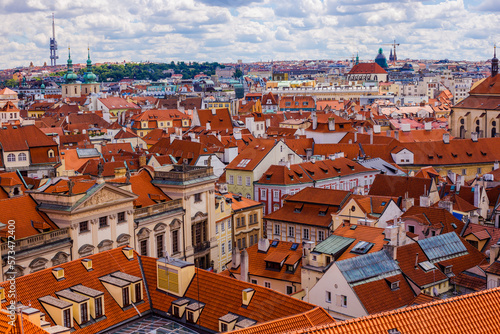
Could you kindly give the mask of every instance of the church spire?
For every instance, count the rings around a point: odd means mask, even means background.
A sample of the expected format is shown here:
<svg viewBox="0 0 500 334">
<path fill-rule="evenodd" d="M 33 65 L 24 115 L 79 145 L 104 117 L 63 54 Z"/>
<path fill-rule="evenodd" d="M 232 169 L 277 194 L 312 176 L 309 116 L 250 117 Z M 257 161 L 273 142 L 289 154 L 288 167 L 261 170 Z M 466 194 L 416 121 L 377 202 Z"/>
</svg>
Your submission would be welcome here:
<svg viewBox="0 0 500 334">
<path fill-rule="evenodd" d="M 498 67 L 499 61 L 497 57 L 496 56 L 496 44 L 494 47 L 494 56 L 492 60 L 491 71 L 491 76 L 493 77 L 497 75 L 498 73 Z"/>
</svg>

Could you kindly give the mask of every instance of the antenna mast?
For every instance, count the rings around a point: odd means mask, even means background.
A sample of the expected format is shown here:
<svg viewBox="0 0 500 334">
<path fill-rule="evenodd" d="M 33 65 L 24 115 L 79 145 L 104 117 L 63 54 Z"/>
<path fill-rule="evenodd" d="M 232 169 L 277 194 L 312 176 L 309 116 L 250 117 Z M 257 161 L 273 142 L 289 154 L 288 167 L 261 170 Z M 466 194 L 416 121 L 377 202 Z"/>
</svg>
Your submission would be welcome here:
<svg viewBox="0 0 500 334">
<path fill-rule="evenodd" d="M 54 13 L 52 13 L 52 32 L 53 34 L 51 39 L 50 37 L 50 54 L 51 66 L 56 66 L 56 61 L 59 57 L 57 55 L 57 43 L 55 37 L 55 24 Z"/>
</svg>

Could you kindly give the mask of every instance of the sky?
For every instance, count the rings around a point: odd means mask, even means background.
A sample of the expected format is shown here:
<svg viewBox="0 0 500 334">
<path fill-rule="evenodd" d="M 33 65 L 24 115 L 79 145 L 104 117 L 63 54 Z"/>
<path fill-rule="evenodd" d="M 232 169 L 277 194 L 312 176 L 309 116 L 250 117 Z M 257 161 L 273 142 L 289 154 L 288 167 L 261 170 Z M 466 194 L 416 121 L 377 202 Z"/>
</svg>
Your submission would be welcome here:
<svg viewBox="0 0 500 334">
<path fill-rule="evenodd" d="M 69 46 L 74 63 L 84 63 L 87 58 L 87 47 L 90 47 L 92 62 L 119 61 L 149 61 L 160 62 L 183 61 L 236 62 L 239 58 L 245 62 L 280 60 L 351 59 L 357 52 L 362 60 L 373 60 L 381 46 L 388 58 L 391 46 L 385 44 L 396 40 L 400 45 L 397 50 L 398 58 L 423 59 L 484 60 L 491 58 L 494 44 L 500 42 L 500 0 L 384 0 L 194 0 L 0 0 L 0 17 L 4 31 L 0 36 L 0 69 L 27 66 L 32 62 L 37 66 L 50 62 L 49 42 L 52 32 L 52 12 L 55 16 L 56 37 L 59 47 L 57 64 L 66 64 Z"/>
</svg>

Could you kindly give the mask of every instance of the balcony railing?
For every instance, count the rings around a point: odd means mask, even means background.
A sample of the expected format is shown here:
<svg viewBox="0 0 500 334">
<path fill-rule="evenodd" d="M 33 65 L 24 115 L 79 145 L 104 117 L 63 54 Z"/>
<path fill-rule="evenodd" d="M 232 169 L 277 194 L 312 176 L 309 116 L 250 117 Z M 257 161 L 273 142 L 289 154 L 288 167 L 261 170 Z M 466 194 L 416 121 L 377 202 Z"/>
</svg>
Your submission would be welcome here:
<svg viewBox="0 0 500 334">
<path fill-rule="evenodd" d="M 193 246 L 194 250 L 195 253 L 204 251 L 205 250 L 209 248 L 210 248 L 210 241 L 206 241 L 202 242 Z"/>
<path fill-rule="evenodd" d="M 134 218 L 141 218 L 158 214 L 174 210 L 182 207 L 182 199 L 178 199 L 172 200 L 164 203 L 160 203 L 143 208 L 139 208 L 135 209 L 134 214 Z"/>
<path fill-rule="evenodd" d="M 70 227 L 48 232 L 43 233 L 33 236 L 21 239 L 16 240 L 14 248 L 17 253 L 21 252 L 21 251 L 41 246 L 42 245 L 53 243 L 57 241 L 62 240 L 66 238 L 70 238 Z M 8 252 L 9 248 L 8 241 L 0 245 L 1 254 L 4 255 Z M 12 249 L 12 243 L 10 247 Z"/>
<path fill-rule="evenodd" d="M 155 179 L 158 180 L 175 181 L 179 181 L 183 182 L 204 177 L 210 177 L 214 175 L 212 167 L 204 167 L 184 165 L 173 165 L 173 169 L 169 171 L 155 171 Z"/>
</svg>

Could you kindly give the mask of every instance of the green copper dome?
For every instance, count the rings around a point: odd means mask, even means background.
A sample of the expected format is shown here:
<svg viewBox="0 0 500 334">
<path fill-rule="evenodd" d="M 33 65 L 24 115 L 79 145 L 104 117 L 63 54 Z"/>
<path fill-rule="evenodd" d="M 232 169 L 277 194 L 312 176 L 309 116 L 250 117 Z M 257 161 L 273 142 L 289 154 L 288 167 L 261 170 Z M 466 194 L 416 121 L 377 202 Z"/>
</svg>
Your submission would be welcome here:
<svg viewBox="0 0 500 334">
<path fill-rule="evenodd" d="M 90 58 L 90 51 L 88 50 L 87 69 L 87 70 L 83 77 L 84 81 L 84 83 L 95 83 L 97 78 L 95 74 L 92 71 L 92 62 Z"/>
<path fill-rule="evenodd" d="M 65 81 L 67 84 L 76 82 L 76 81 L 78 78 L 77 74 L 73 72 L 72 63 L 70 52 L 70 50 L 68 47 L 68 55 L 69 53 L 67 64 L 67 72 L 64 77 Z"/>
<path fill-rule="evenodd" d="M 375 63 L 376 63 L 384 69 L 387 69 L 388 67 L 387 61 L 385 56 L 383 53 L 383 52 L 382 48 L 380 48 L 377 55 L 375 59 Z"/>
</svg>

